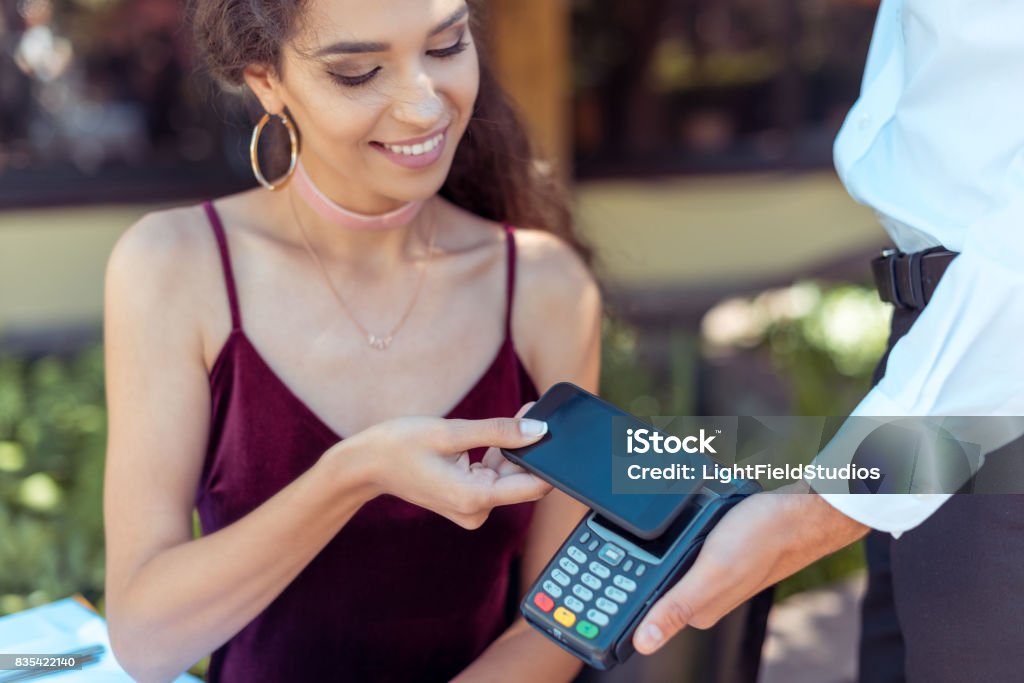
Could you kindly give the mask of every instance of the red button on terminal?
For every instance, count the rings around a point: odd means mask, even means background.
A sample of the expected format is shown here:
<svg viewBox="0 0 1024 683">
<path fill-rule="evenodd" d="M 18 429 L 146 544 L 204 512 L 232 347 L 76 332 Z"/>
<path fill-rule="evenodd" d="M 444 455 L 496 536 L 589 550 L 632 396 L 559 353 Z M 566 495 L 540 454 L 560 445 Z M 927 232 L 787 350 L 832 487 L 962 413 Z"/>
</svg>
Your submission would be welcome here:
<svg viewBox="0 0 1024 683">
<path fill-rule="evenodd" d="M 535 605 L 545 612 L 550 612 L 554 606 L 554 602 L 552 598 L 543 592 L 539 592 L 535 594 L 534 601 Z"/>
</svg>

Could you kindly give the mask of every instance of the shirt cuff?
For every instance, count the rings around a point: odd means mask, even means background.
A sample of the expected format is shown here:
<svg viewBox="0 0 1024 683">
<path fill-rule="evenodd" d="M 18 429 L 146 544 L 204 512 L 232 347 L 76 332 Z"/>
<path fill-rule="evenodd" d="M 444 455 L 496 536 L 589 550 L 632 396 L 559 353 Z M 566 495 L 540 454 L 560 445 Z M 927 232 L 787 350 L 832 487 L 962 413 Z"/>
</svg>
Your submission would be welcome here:
<svg viewBox="0 0 1024 683">
<path fill-rule="evenodd" d="M 897 539 L 902 533 L 921 524 L 949 499 L 950 494 L 885 494 L 841 493 L 836 491 L 818 490 L 823 485 L 819 482 L 808 482 L 822 498 L 840 512 L 858 522 L 874 529 L 890 533 Z M 833 465 L 847 464 L 852 458 L 853 450 L 847 446 L 860 443 L 867 432 L 874 428 L 870 417 L 888 418 L 908 416 L 908 411 L 884 393 L 880 387 L 874 387 L 850 415 L 855 420 L 848 420 L 834 439 L 823 449 L 816 461 Z"/>
<path fill-rule="evenodd" d="M 855 494 L 821 493 L 822 498 L 840 512 L 860 523 L 880 531 L 891 533 L 894 538 L 922 523 L 950 498 L 950 494 Z"/>
</svg>

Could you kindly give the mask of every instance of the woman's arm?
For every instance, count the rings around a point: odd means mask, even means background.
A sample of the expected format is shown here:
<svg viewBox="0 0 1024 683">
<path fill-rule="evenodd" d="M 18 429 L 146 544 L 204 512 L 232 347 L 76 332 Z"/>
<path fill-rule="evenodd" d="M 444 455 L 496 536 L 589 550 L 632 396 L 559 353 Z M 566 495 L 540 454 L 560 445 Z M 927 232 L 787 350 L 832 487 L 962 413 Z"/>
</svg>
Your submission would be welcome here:
<svg viewBox="0 0 1024 683">
<path fill-rule="evenodd" d="M 547 233 L 519 230 L 516 234 L 520 255 L 512 332 L 521 356 L 538 389 L 542 392 L 559 381 L 570 381 L 591 392 L 597 393 L 599 380 L 602 307 L 599 289 L 585 266 L 569 248 Z M 531 627 L 520 617 L 471 665 L 455 680 L 461 683 L 516 680 L 569 681 L 580 671 L 581 663 Z M 522 566 L 521 597 L 527 591 L 586 511 L 583 505 L 555 489 L 537 504 L 527 537 Z"/>
<path fill-rule="evenodd" d="M 195 311 L 206 298 L 196 288 L 194 255 L 213 245 L 204 243 L 178 211 L 146 216 L 120 239 L 109 259 L 105 295 L 105 350 L 109 429 L 104 500 L 107 550 L 107 606 L 112 644 L 119 662 L 139 681 L 169 680 L 230 638 L 268 605 L 373 493 L 358 458 L 334 457 L 322 461 L 245 518 L 209 536 L 192 541 L 191 514 L 209 428 L 210 399 Z"/>
<path fill-rule="evenodd" d="M 192 540 L 191 513 L 209 433 L 210 397 L 194 309 L 206 300 L 201 277 L 195 277 L 196 255 L 214 249 L 174 213 L 152 215 L 131 228 L 117 244 L 108 264 L 105 300 L 105 337 L 109 430 L 104 499 L 107 551 L 107 612 L 113 649 L 121 665 L 139 681 L 168 681 L 232 637 L 271 603 L 368 499 L 387 491 L 442 514 L 468 529 L 481 525 L 493 505 L 536 499 L 550 488 L 526 474 L 498 475 L 489 469 L 471 468 L 463 450 L 483 445 L 526 445 L 538 437 L 522 436 L 517 420 L 470 421 L 412 418 L 390 421 L 364 431 L 332 447 L 309 470 L 246 516 L 208 536 Z M 393 467 L 382 467 L 385 452 Z"/>
</svg>

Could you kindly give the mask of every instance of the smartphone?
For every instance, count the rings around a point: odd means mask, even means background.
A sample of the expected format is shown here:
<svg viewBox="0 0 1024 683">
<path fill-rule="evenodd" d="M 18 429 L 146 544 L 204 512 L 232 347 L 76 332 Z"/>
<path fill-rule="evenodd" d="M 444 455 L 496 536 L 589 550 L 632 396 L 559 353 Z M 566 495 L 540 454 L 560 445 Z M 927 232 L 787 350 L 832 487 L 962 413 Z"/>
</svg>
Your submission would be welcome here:
<svg viewBox="0 0 1024 683">
<path fill-rule="evenodd" d="M 647 423 L 571 383 L 564 382 L 552 386 L 524 416 L 548 422 L 548 432 L 537 442 L 521 449 L 501 449 L 505 456 L 588 506 L 627 531 L 643 539 L 653 539 L 662 534 L 686 503 L 690 495 L 700 488 L 700 482 L 665 481 L 663 491 L 650 494 L 614 494 L 612 485 L 613 417 L 625 418 L 626 423 L 635 422 L 636 427 L 656 431 Z"/>
</svg>

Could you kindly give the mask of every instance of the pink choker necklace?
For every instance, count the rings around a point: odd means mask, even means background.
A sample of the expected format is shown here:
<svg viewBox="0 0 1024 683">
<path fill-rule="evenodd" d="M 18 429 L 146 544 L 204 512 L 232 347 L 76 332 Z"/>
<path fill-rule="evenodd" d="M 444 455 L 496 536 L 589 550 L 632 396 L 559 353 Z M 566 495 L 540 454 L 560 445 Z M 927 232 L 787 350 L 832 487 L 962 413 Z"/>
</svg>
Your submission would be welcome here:
<svg viewBox="0 0 1024 683">
<path fill-rule="evenodd" d="M 347 210 L 330 199 L 319 190 L 309 177 L 300 159 L 294 174 L 293 182 L 297 191 L 303 198 L 321 217 L 338 226 L 355 230 L 384 230 L 400 227 L 409 223 L 421 209 L 424 202 L 420 200 L 410 202 L 390 212 L 378 215 L 366 215 Z"/>
</svg>

